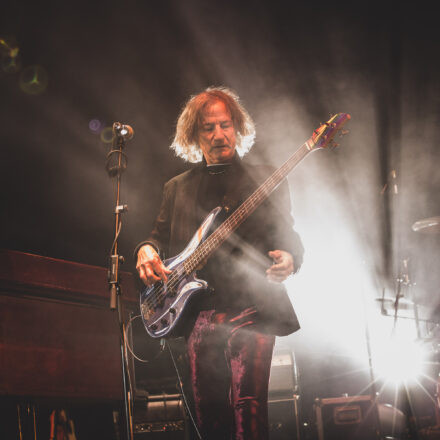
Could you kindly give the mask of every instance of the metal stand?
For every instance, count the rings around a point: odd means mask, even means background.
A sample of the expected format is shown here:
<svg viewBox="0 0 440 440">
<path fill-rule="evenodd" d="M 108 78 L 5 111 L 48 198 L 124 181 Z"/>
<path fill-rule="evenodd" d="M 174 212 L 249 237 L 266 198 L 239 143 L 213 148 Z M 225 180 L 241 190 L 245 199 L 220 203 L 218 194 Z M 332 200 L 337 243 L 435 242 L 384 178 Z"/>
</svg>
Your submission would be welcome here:
<svg viewBox="0 0 440 440">
<path fill-rule="evenodd" d="M 396 279 L 396 291 L 393 303 L 393 315 L 389 314 L 385 308 L 385 298 L 383 293 L 382 298 L 382 315 L 391 317 L 393 318 L 392 337 L 396 336 L 397 330 L 397 325 L 400 319 L 409 319 L 415 322 L 417 336 L 417 340 L 421 340 L 420 322 L 432 322 L 429 320 L 419 318 L 417 301 L 410 301 L 408 298 L 410 290 L 413 285 L 410 280 L 408 263 L 410 259 L 403 259 L 401 268 Z M 406 415 L 408 433 L 410 440 L 415 440 L 419 439 L 419 429 L 416 415 L 413 410 L 412 400 L 410 390 L 404 382 L 400 394 L 400 399 L 403 403 L 404 411 Z M 407 301 L 406 305 L 411 304 L 413 309 L 413 317 L 403 316 L 399 315 L 400 307 L 403 301 Z"/>
<path fill-rule="evenodd" d="M 378 393 L 376 387 L 376 378 L 374 372 L 372 355 L 371 342 L 370 328 L 368 315 L 367 310 L 367 306 L 366 295 L 363 287 L 361 296 L 364 314 L 364 329 L 366 348 L 367 352 L 369 369 L 370 381 L 370 394 L 373 404 L 373 408 L 377 422 L 377 430 L 378 428 L 377 436 L 379 440 L 383 438 L 382 432 L 383 432 L 382 426 L 379 415 L 378 400 Z M 384 290 L 383 293 L 384 296 Z"/>
<path fill-rule="evenodd" d="M 127 212 L 127 205 L 120 205 L 120 197 L 121 175 L 125 171 L 127 164 L 127 157 L 123 150 L 125 146 L 125 142 L 133 137 L 133 130 L 128 126 L 115 122 L 113 125 L 113 139 L 112 148 L 107 156 L 106 169 L 110 177 L 116 177 L 116 205 L 114 213 L 115 215 L 115 235 L 111 250 L 108 275 L 108 279 L 110 294 L 110 310 L 117 310 L 120 330 L 120 342 L 123 384 L 126 428 L 126 440 L 133 440 L 132 394 L 129 377 L 127 368 L 128 364 L 127 360 L 123 306 L 121 299 L 121 292 L 119 272 L 120 265 L 124 262 L 124 258 L 118 254 L 118 238 L 121 230 L 122 222 L 122 213 Z"/>
<path fill-rule="evenodd" d="M 293 395 L 294 409 L 294 414 L 296 430 L 296 440 L 301 440 L 302 438 L 301 431 L 302 433 L 302 423 L 301 425 L 302 420 L 300 408 L 300 385 L 299 372 L 297 366 L 295 354 L 292 349 L 293 375 L 294 391 Z"/>
</svg>

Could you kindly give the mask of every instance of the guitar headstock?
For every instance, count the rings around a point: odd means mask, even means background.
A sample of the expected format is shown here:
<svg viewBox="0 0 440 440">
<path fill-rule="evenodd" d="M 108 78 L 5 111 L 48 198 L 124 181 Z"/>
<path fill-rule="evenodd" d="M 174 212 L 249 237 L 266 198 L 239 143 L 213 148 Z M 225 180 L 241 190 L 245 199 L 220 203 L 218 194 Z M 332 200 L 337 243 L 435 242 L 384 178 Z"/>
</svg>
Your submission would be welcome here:
<svg viewBox="0 0 440 440">
<path fill-rule="evenodd" d="M 326 123 L 320 125 L 313 133 L 311 137 L 307 142 L 307 145 L 310 150 L 315 149 L 331 147 L 335 147 L 339 145 L 333 142 L 335 136 L 339 131 L 341 136 L 349 132 L 341 129 L 351 118 L 350 114 L 344 113 L 337 113 L 330 118 Z"/>
</svg>

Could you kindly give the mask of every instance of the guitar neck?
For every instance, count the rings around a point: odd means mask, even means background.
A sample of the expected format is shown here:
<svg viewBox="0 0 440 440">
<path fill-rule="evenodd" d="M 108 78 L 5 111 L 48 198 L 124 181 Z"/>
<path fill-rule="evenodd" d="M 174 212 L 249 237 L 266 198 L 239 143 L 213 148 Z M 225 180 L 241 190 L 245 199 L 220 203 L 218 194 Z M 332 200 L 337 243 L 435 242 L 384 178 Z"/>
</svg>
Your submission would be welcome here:
<svg viewBox="0 0 440 440">
<path fill-rule="evenodd" d="M 307 141 L 279 168 L 258 187 L 240 206 L 235 210 L 233 214 L 229 217 L 203 242 L 185 262 L 185 269 L 187 273 L 192 273 L 200 264 L 208 259 L 211 255 L 256 209 L 277 187 L 293 168 L 301 162 L 307 154 L 314 150 L 311 143 Z"/>
</svg>

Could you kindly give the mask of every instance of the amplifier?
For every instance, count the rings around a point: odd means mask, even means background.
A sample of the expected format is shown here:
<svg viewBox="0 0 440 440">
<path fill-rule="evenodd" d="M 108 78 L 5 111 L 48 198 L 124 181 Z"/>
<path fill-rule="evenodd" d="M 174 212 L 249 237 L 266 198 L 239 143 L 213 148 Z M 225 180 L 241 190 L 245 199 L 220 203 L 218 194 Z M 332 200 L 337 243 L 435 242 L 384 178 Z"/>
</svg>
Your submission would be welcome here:
<svg viewBox="0 0 440 440">
<path fill-rule="evenodd" d="M 272 359 L 269 383 L 269 399 L 272 397 L 284 397 L 291 398 L 296 391 L 297 393 L 298 382 L 294 355 L 292 350 L 286 349 L 275 348 Z"/>
<path fill-rule="evenodd" d="M 136 439 L 167 439 L 174 440 L 186 438 L 186 426 L 182 398 L 180 394 L 168 394 L 164 393 L 157 395 L 149 395 L 148 392 L 145 398 L 136 398 L 134 404 L 134 432 L 136 435 Z"/>
<path fill-rule="evenodd" d="M 299 408 L 298 377 L 296 367 L 294 354 L 291 349 L 275 346 L 274 353 L 272 359 L 269 386 L 268 410 L 269 420 L 269 428 L 270 440 L 295 440 L 300 438 L 300 413 Z"/>
<path fill-rule="evenodd" d="M 377 408 L 371 396 L 351 396 L 349 397 L 327 398 L 322 399 L 316 398 L 314 406 L 314 410 L 316 421 L 316 426 L 319 440 L 377 440 L 380 438 L 379 433 L 379 426 Z"/>
<path fill-rule="evenodd" d="M 296 395 L 291 398 L 269 399 L 268 404 L 269 428 L 269 436 L 270 440 L 300 440 L 300 433 L 299 410 L 298 404 L 299 396 Z"/>
</svg>

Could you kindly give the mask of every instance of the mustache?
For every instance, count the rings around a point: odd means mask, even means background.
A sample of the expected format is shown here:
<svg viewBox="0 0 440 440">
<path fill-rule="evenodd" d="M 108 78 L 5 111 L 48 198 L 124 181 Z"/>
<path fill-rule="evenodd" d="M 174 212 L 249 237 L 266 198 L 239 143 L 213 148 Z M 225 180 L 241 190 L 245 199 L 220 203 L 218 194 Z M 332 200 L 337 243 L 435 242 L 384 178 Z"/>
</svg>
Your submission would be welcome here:
<svg viewBox="0 0 440 440">
<path fill-rule="evenodd" d="M 212 148 L 218 148 L 229 147 L 230 149 L 231 145 L 227 143 L 224 143 L 220 144 L 216 144 L 212 145 Z"/>
</svg>

